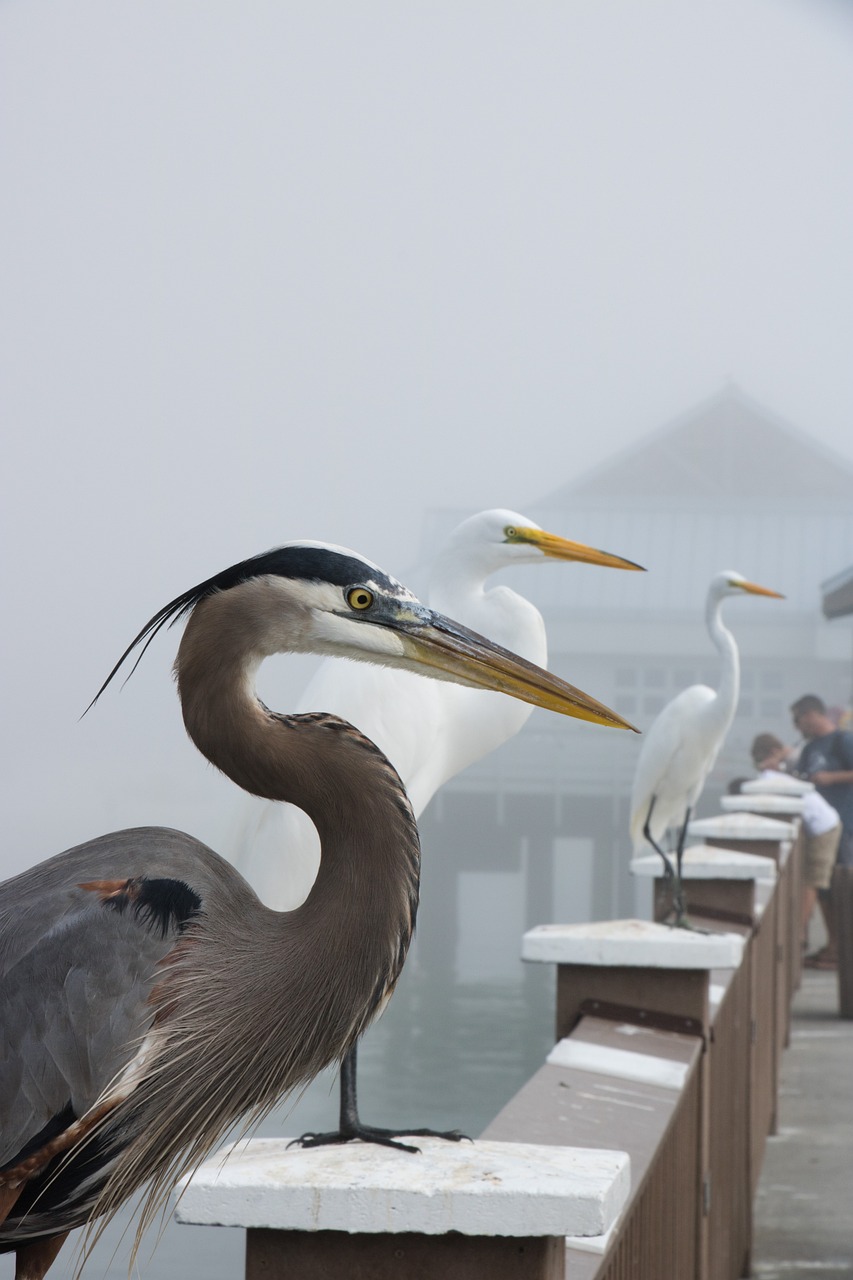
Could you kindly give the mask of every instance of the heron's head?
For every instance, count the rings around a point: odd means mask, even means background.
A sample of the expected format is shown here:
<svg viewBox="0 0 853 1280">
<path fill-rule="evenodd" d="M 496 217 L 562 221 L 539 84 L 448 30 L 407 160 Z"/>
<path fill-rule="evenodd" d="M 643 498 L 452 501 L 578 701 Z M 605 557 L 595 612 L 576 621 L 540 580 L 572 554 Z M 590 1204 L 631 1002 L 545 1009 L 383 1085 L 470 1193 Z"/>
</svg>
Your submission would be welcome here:
<svg viewBox="0 0 853 1280">
<path fill-rule="evenodd" d="M 709 589 L 709 602 L 723 599 L 732 596 L 747 594 L 784 599 L 782 594 L 748 580 L 740 574 L 732 570 L 718 572 L 712 580 Z"/>
<path fill-rule="evenodd" d="M 462 522 L 449 537 L 448 550 L 453 553 L 462 552 L 474 560 L 481 560 L 490 573 L 511 564 L 540 563 L 548 559 L 579 562 L 629 570 L 642 570 L 642 566 L 618 556 L 548 532 L 527 517 L 507 509 L 491 509 L 479 513 Z"/>
<path fill-rule="evenodd" d="M 307 652 L 384 664 L 481 689 L 503 692 L 527 702 L 577 718 L 624 728 L 634 727 L 599 702 L 555 676 L 423 605 L 409 590 L 370 561 L 342 547 L 316 542 L 295 542 L 235 564 L 173 600 L 154 616 L 120 659 L 102 690 L 137 644 L 146 647 L 161 628 L 191 613 L 182 649 L 191 637 L 197 666 L 202 652 L 213 666 L 220 650 L 239 651 L 249 665 L 274 652 Z"/>
</svg>

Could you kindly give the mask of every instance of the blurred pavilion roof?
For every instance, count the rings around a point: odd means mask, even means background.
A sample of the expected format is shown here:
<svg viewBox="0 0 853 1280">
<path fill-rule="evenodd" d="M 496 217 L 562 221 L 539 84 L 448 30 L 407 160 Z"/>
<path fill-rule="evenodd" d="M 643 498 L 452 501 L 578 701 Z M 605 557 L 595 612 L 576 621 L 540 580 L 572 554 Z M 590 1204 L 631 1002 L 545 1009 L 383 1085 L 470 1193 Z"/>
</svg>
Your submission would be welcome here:
<svg viewBox="0 0 853 1280">
<path fill-rule="evenodd" d="M 559 487 L 536 504 L 542 508 L 576 507 L 578 498 L 627 499 L 646 502 L 654 498 L 694 501 L 698 498 L 750 504 L 760 501 L 776 504 L 789 501 L 795 506 L 813 500 L 821 504 L 840 502 L 849 507 L 853 490 L 853 460 L 840 456 L 776 416 L 731 384 L 716 395 L 586 474 Z"/>
<path fill-rule="evenodd" d="M 835 454 L 731 385 L 586 474 L 567 481 L 522 511 L 547 529 L 627 557 L 647 566 L 648 574 L 627 574 L 581 566 L 520 567 L 505 574 L 506 583 L 530 597 L 551 620 L 603 613 L 623 615 L 625 620 L 694 618 L 700 627 L 708 581 L 719 570 L 732 569 L 787 596 L 785 601 L 766 605 L 736 601 L 729 608 L 740 625 L 771 626 L 794 613 L 821 621 L 821 582 L 849 566 L 853 539 L 853 460 Z M 435 547 L 468 511 L 433 511 L 427 522 L 425 546 Z M 518 508 L 518 500 L 496 494 L 496 503 Z"/>
</svg>

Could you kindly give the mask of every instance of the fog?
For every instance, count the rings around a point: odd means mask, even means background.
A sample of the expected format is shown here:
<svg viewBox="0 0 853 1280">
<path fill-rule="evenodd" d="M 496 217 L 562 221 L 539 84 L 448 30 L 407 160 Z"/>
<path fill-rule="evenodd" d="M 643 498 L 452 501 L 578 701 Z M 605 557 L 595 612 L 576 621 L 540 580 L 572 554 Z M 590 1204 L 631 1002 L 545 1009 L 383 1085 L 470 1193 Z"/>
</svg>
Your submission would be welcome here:
<svg viewBox="0 0 853 1280">
<path fill-rule="evenodd" d="M 528 4 L 475 0 L 422 4 L 191 0 L 6 0 L 0 7 L 0 127 L 3 401 L 3 870 L 7 875 L 79 840 L 122 825 L 166 822 L 221 846 L 235 807 L 234 790 L 186 741 L 170 676 L 178 635 L 160 636 L 125 689 L 112 688 L 84 720 L 80 715 L 125 645 L 163 602 L 230 563 L 295 536 L 347 544 L 421 588 L 425 522 L 438 509 L 525 508 L 732 380 L 825 446 L 853 455 L 853 241 L 853 13 L 843 0 L 713 0 Z M 283 710 L 309 677 L 311 659 L 275 662 L 265 678 Z"/>
<path fill-rule="evenodd" d="M 175 633 L 158 641 L 125 691 L 111 692 L 84 722 L 77 719 L 126 642 L 163 601 L 230 562 L 292 537 L 317 537 L 353 546 L 403 576 L 422 558 L 421 526 L 433 507 L 524 506 L 664 421 L 730 377 L 821 441 L 847 450 L 851 402 L 853 76 L 849 6 L 820 0 L 588 5 L 177 3 L 6 3 L 0 9 L 4 402 L 4 655 L 6 866 L 11 870 L 106 827 L 139 821 L 173 821 L 214 841 L 228 805 L 226 789 L 185 742 L 169 676 Z M 307 670 L 297 662 L 281 688 L 299 690 Z"/>
</svg>

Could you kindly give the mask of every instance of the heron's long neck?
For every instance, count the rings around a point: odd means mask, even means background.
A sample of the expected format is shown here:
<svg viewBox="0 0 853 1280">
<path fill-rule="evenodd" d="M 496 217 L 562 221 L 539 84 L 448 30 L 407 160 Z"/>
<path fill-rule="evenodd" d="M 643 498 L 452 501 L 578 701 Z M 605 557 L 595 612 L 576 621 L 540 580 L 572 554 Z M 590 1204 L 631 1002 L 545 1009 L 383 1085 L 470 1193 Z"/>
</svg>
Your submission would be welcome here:
<svg viewBox="0 0 853 1280">
<path fill-rule="evenodd" d="M 737 645 L 732 634 L 723 624 L 721 614 L 722 600 L 709 600 L 706 612 L 706 622 L 709 634 L 720 655 L 721 661 L 720 679 L 716 699 L 707 712 L 720 726 L 727 729 L 736 711 L 739 695 L 739 657 Z"/>
</svg>

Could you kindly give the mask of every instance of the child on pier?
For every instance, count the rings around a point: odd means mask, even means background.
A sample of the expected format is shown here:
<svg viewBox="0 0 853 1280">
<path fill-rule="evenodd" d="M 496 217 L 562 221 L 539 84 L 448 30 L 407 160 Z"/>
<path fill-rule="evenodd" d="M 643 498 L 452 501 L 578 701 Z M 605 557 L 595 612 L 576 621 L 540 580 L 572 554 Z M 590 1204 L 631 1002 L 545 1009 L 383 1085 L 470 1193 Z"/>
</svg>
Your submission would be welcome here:
<svg viewBox="0 0 853 1280">
<path fill-rule="evenodd" d="M 830 885 L 842 834 L 842 825 L 837 811 L 815 790 L 804 793 L 802 818 L 805 837 L 801 918 L 801 935 L 803 950 L 807 948 L 808 928 L 815 905 L 819 905 L 827 933 L 827 944 L 820 952 L 806 956 L 803 963 L 806 967 L 830 970 L 837 968 L 837 944 L 834 914 L 831 908 Z M 772 733 L 758 734 L 752 743 L 751 754 L 760 779 L 771 780 L 791 775 L 796 753 Z"/>
</svg>

